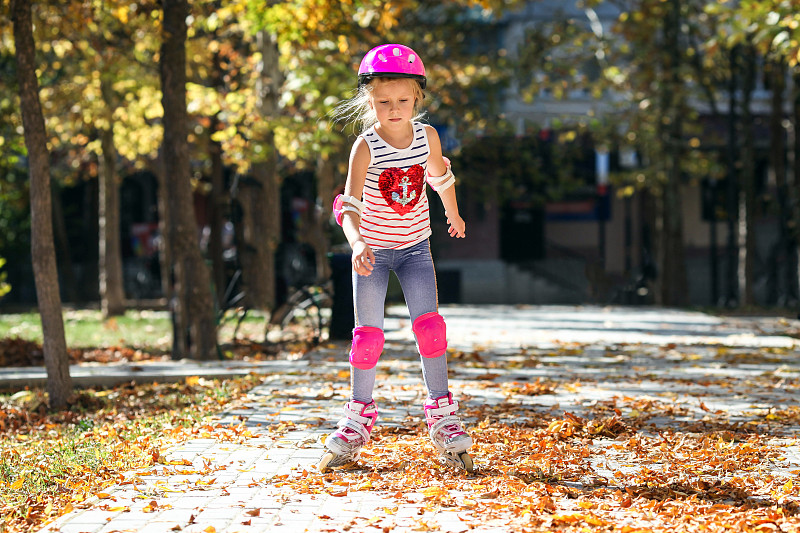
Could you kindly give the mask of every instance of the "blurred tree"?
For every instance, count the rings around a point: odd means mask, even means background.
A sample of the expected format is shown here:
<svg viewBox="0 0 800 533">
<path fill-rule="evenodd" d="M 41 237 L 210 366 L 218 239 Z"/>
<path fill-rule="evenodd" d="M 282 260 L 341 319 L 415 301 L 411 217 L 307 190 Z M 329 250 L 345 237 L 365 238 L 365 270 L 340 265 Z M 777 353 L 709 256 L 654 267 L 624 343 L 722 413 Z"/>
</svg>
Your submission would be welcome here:
<svg viewBox="0 0 800 533">
<path fill-rule="evenodd" d="M 86 147 L 97 155 L 99 191 L 99 285 L 102 311 L 105 317 L 122 314 L 125 310 L 120 218 L 121 161 L 129 160 L 128 169 L 143 158 L 133 147 L 141 144 L 141 136 L 151 131 L 153 127 L 143 127 L 146 122 L 145 112 L 128 104 L 131 94 L 146 102 L 154 92 L 156 83 L 155 68 L 142 67 L 137 58 L 152 62 L 155 54 L 154 38 L 149 38 L 154 31 L 151 27 L 158 7 L 152 2 L 129 3 L 118 0 L 114 2 L 94 0 L 83 4 L 83 9 L 78 15 L 78 21 L 88 22 L 89 31 L 78 32 L 82 58 L 80 64 L 83 71 L 91 73 L 83 87 L 84 94 L 91 97 L 90 104 L 83 106 L 82 113 L 90 113 L 92 127 L 90 131 L 98 141 Z M 120 156 L 120 150 L 128 157 L 124 160 Z M 138 81 L 135 85 L 131 85 L 132 77 Z M 148 148 L 153 151 L 155 144 L 151 144 Z"/>
<path fill-rule="evenodd" d="M 317 203 L 312 222 L 302 238 L 314 245 L 317 252 L 318 275 L 325 275 L 328 269 L 326 232 L 330 216 L 330 205 L 336 188 L 343 184 L 353 131 L 331 122 L 330 113 L 338 102 L 354 93 L 357 68 L 362 57 L 371 47 L 388 42 L 402 42 L 419 51 L 425 62 L 430 89 L 425 105 L 432 123 L 448 131 L 450 144 L 459 135 L 491 126 L 490 116 L 499 110 L 499 91 L 508 79 L 507 64 L 497 44 L 497 26 L 503 10 L 522 2 L 454 0 L 434 4 L 412 0 L 403 0 L 389 3 L 376 0 L 351 0 L 335 3 L 316 0 L 271 2 L 266 9 L 262 2 L 248 1 L 250 15 L 256 29 L 276 36 L 280 57 L 280 70 L 285 79 L 280 92 L 280 113 L 271 120 L 276 149 L 298 169 L 315 168 L 317 180 Z M 446 146 L 451 152 L 458 147 Z"/>
<path fill-rule="evenodd" d="M 3 269 L 7 263 L 6 258 L 0 257 L 0 299 L 11 291 L 11 286 L 7 282 L 7 272 Z"/>
<path fill-rule="evenodd" d="M 22 130 L 18 106 L 18 91 L 12 31 L 0 33 L 1 42 L 0 49 L 0 85 L 5 90 L 0 90 L 0 151 L 4 154 L 0 158 L 0 256 L 14 259 L 6 266 L 6 273 L 20 285 L 15 286 L 15 292 L 27 283 L 25 262 L 16 258 L 28 257 L 30 253 L 30 214 L 29 183 L 27 170 L 24 166 L 25 160 L 25 152 L 24 137 L 17 132 Z"/>
<path fill-rule="evenodd" d="M 371 46 L 392 38 L 430 50 L 431 78 L 441 78 L 428 106 L 436 120 L 457 130 L 490 111 L 468 100 L 469 94 L 484 94 L 483 82 L 492 78 L 503 59 L 479 47 L 485 22 L 508 2 L 450 1 L 443 7 L 408 1 L 386 4 L 374 0 L 340 3 L 301 1 L 251 5 L 251 16 L 245 16 L 248 0 L 210 0 L 193 4 L 188 35 L 190 82 L 188 86 L 192 160 L 217 178 L 211 194 L 219 195 L 220 168 L 233 165 L 240 175 L 239 185 L 250 182 L 256 168 L 268 168 L 281 158 L 281 166 L 262 174 L 272 175 L 265 188 L 277 192 L 282 174 L 307 168 L 318 169 L 318 204 L 311 229 L 303 232 L 303 238 L 314 242 L 318 250 L 318 272 L 324 276 L 327 265 L 325 232 L 337 173 L 343 174 L 350 140 L 327 121 L 327 112 L 352 89 L 357 60 Z M 153 69 L 160 18 L 156 4 L 93 1 L 59 7 L 42 6 L 47 23 L 39 28 L 47 34 L 42 52 L 47 62 L 58 67 L 43 88 L 53 135 L 50 140 L 58 173 L 69 181 L 81 175 L 104 175 L 103 202 L 114 202 L 119 178 L 109 181 L 115 170 L 150 164 L 163 181 L 165 174 L 156 153 L 161 136 L 161 106 Z M 279 204 L 265 209 L 250 209 L 253 217 L 268 215 L 272 228 L 240 232 L 242 254 L 258 255 L 257 249 L 274 249 L 279 238 Z M 248 276 L 270 288 L 271 257 L 260 255 Z M 106 257 L 114 256 L 115 209 L 105 208 Z M 270 206 L 264 197 L 239 189 L 238 200 Z M 280 67 L 268 74 L 263 70 L 273 52 L 280 51 Z M 258 34 L 278 38 L 271 48 L 258 49 Z M 209 190 L 199 179 L 200 172 L 193 172 L 193 183 L 200 192 Z M 220 208 L 215 208 L 213 234 L 218 234 Z M 161 261 L 171 265 L 170 247 L 165 248 Z M 116 277 L 110 270 L 105 276 L 110 291 Z M 169 216 L 162 201 L 160 220 L 165 224 Z M 218 207 L 224 201 L 217 195 L 211 204 Z M 214 279 L 221 285 L 220 266 Z M 201 131 L 210 136 L 210 140 L 200 140 Z M 271 108 L 269 120 L 263 116 L 267 107 Z M 277 199 L 277 194 L 266 193 L 266 198 Z M 162 231 L 166 243 L 170 232 Z"/>
<path fill-rule="evenodd" d="M 156 40 L 148 35 L 152 33 L 154 6 L 147 2 L 130 3 L 93 1 L 58 5 L 43 3 L 36 7 L 43 23 L 36 26 L 40 64 L 49 66 L 43 71 L 41 95 L 46 112 L 46 125 L 51 134 L 48 140 L 51 148 L 51 171 L 55 180 L 66 187 L 103 175 L 101 187 L 87 186 L 87 191 L 100 190 L 99 208 L 102 219 L 98 225 L 91 209 L 86 209 L 83 228 L 67 227 L 74 233 L 100 231 L 100 253 L 89 243 L 79 245 L 81 258 L 100 257 L 96 270 L 85 264 L 84 279 L 100 278 L 102 309 L 108 315 L 124 312 L 119 220 L 118 193 L 121 171 L 143 166 L 156 150 L 161 136 L 160 123 L 154 123 L 154 117 L 161 118 L 154 54 Z M 59 196 L 54 196 L 54 214 L 60 213 Z M 61 265 L 62 275 L 69 279 L 71 268 Z M 59 234 L 64 233 L 64 224 L 56 224 Z"/>
<path fill-rule="evenodd" d="M 208 226 L 207 257 L 211 264 L 217 303 L 223 305 L 229 277 L 223 245 L 223 231 L 227 218 L 238 223 L 238 215 L 234 214 L 233 199 L 235 188 L 226 171 L 232 168 L 241 173 L 249 173 L 248 158 L 243 155 L 241 146 L 223 145 L 219 138 L 220 132 L 237 128 L 237 122 L 241 119 L 238 112 L 252 96 L 252 64 L 253 42 L 246 30 L 248 24 L 242 13 L 244 8 L 240 1 L 207 0 L 193 3 L 193 23 L 188 32 L 187 50 L 189 82 L 187 86 L 190 117 L 194 124 L 189 133 L 190 144 L 193 148 L 192 159 L 196 170 L 194 179 L 196 193 L 207 198 L 207 221 Z M 227 261 L 235 259 L 228 254 Z"/>
<path fill-rule="evenodd" d="M 731 233 L 738 235 L 739 246 L 729 245 L 729 264 L 740 264 L 739 272 L 728 272 L 730 293 L 741 291 L 741 304 L 754 304 L 753 286 L 755 282 L 755 237 L 753 223 L 756 214 L 755 193 L 755 141 L 751 105 L 757 65 L 765 64 L 765 80 L 772 91 L 772 105 L 769 112 L 770 134 L 770 167 L 775 177 L 777 218 L 779 222 L 779 240 L 777 253 L 787 264 L 783 271 L 783 295 L 773 297 L 772 301 L 796 302 L 798 297 L 797 249 L 798 245 L 797 182 L 794 188 L 789 186 L 785 141 L 797 126 L 788 129 L 783 107 L 786 72 L 784 64 L 796 69 L 799 59 L 800 19 L 793 1 L 772 0 L 764 2 L 709 3 L 704 11 L 715 21 L 715 30 L 701 46 L 711 60 L 718 56 L 731 57 L 729 118 L 731 122 L 730 148 L 731 203 L 729 217 L 739 222 L 737 226 L 729 225 Z M 797 161 L 798 147 L 789 146 L 790 161 Z"/>
<path fill-rule="evenodd" d="M 767 64 L 767 74 L 769 85 L 772 90 L 769 124 L 770 136 L 770 165 L 775 178 L 779 225 L 779 241 L 776 262 L 784 265 L 782 278 L 784 291 L 776 291 L 770 297 L 770 301 L 785 306 L 796 305 L 800 296 L 800 286 L 798 288 L 796 232 L 793 227 L 791 208 L 791 194 L 787 178 L 787 130 L 783 123 L 788 122 L 785 111 L 787 86 L 787 61 L 781 57 L 772 57 Z M 775 286 L 780 286 L 777 279 Z"/>
<path fill-rule="evenodd" d="M 262 30 L 256 33 L 256 49 L 260 58 L 257 66 L 256 95 L 256 107 L 261 124 L 256 127 L 251 141 L 259 156 L 252 164 L 252 182 L 247 183 L 251 194 L 242 195 L 240 202 L 244 222 L 241 236 L 245 244 L 239 250 L 247 296 L 252 306 L 263 309 L 273 309 L 276 303 L 276 280 L 275 255 L 281 240 L 281 176 L 278 170 L 278 151 L 275 145 L 274 124 L 280 113 L 279 99 L 283 80 L 283 74 L 279 65 L 277 37 L 274 33 Z"/>
<path fill-rule="evenodd" d="M 69 370 L 69 362 L 66 345 L 53 238 L 49 158 L 46 133 L 39 95 L 39 87 L 36 74 L 35 47 L 32 30 L 32 12 L 29 0 L 12 0 L 11 6 L 21 111 L 25 135 L 31 186 L 32 254 L 38 304 L 43 329 L 43 348 L 48 377 L 47 388 L 50 403 L 52 408 L 64 408 L 72 391 L 72 382 Z"/>
<path fill-rule="evenodd" d="M 683 176 L 681 162 L 686 149 L 684 134 L 684 121 L 687 109 L 686 94 L 684 83 L 686 66 L 685 51 L 685 42 L 681 35 L 685 16 L 681 0 L 671 0 L 665 6 L 666 12 L 661 11 L 663 24 L 661 31 L 664 47 L 657 67 L 661 70 L 658 76 L 662 119 L 659 136 L 664 152 L 665 181 L 662 191 L 661 201 L 657 203 L 658 211 L 657 216 L 664 223 L 657 235 L 659 244 L 657 256 L 661 274 L 656 280 L 657 296 L 656 301 L 665 305 L 679 305 L 684 306 L 688 304 L 688 292 L 683 232 L 683 209 L 681 203 L 681 186 Z"/>
<path fill-rule="evenodd" d="M 186 43 L 189 6 L 187 0 L 164 0 L 163 5 L 163 33 L 159 63 L 162 88 L 164 139 L 163 143 L 165 178 L 165 188 L 161 192 L 168 207 L 168 242 L 172 255 L 172 271 L 173 353 L 173 358 L 209 359 L 216 356 L 216 330 L 211 293 L 211 279 L 198 245 L 198 231 L 193 207 L 188 138 L 188 120 L 186 102 Z"/>
<path fill-rule="evenodd" d="M 648 210 L 649 224 L 654 230 L 655 257 L 657 261 L 656 302 L 666 305 L 682 305 L 686 303 L 687 289 L 680 188 L 689 166 L 686 120 L 690 115 L 685 80 L 690 79 L 686 27 L 701 0 L 622 0 L 613 2 L 621 13 L 613 28 L 604 28 L 594 12 L 601 0 L 588 0 L 582 4 L 586 14 L 586 20 L 566 17 L 533 28 L 518 60 L 523 76 L 522 94 L 532 99 L 544 90 L 556 98 L 563 98 L 573 89 L 582 88 L 598 99 L 597 118 L 591 117 L 584 121 L 597 146 L 617 147 L 621 145 L 634 147 L 641 156 L 641 168 L 634 169 L 619 183 L 624 195 L 641 188 L 648 191 L 648 196 L 654 203 L 654 209 Z M 617 98 L 600 98 L 613 93 Z"/>
</svg>

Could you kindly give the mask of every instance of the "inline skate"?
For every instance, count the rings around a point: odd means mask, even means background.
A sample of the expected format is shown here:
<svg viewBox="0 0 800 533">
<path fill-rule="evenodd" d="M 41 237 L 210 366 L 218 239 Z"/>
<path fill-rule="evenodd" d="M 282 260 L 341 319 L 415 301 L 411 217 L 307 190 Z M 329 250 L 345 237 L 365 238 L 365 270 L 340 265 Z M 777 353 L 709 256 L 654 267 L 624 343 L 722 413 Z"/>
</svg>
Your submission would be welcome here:
<svg viewBox="0 0 800 533">
<path fill-rule="evenodd" d="M 447 463 L 462 469 L 469 473 L 474 472 L 474 463 L 467 450 L 472 446 L 472 438 L 464 430 L 463 424 L 455 414 L 458 409 L 458 403 L 452 400 L 452 394 L 448 394 L 436 399 L 428 399 L 424 405 L 424 409 L 430 438 L 437 451 Z"/>
<path fill-rule="evenodd" d="M 339 467 L 347 466 L 356 462 L 360 455 L 360 448 L 370 440 L 370 435 L 378 415 L 377 407 L 374 402 L 366 403 L 352 400 L 343 407 L 344 416 L 338 423 L 338 429 L 325 440 L 326 451 L 317 463 L 317 467 L 320 472 Z"/>
</svg>

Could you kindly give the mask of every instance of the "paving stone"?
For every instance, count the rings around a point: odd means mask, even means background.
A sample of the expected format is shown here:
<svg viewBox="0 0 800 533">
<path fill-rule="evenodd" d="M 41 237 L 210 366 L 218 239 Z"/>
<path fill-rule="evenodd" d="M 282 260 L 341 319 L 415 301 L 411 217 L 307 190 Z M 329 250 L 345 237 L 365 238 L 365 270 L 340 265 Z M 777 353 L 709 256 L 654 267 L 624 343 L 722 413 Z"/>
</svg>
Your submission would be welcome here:
<svg viewBox="0 0 800 533">
<path fill-rule="evenodd" d="M 745 380 L 765 375 L 793 378 L 800 377 L 799 340 L 778 334 L 762 319 L 724 319 L 700 313 L 658 309 L 550 306 L 447 306 L 440 309 L 447 322 L 450 348 L 506 362 L 489 368 L 454 359 L 450 364 L 452 390 L 456 391 L 467 419 L 470 407 L 503 404 L 521 409 L 497 415 L 496 422 L 522 421 L 533 412 L 561 414 L 566 409 L 579 417 L 600 403 L 624 396 L 677 406 L 684 414 L 654 420 L 664 427 L 686 420 L 702 420 L 710 410 L 729 421 L 748 420 L 772 409 L 793 407 L 797 401 L 778 388 L 749 388 L 746 394 L 731 394 L 727 389 L 704 383 L 722 379 Z M 241 442 L 219 442 L 211 437 L 182 442 L 167 454 L 169 459 L 186 459 L 199 469 L 211 465 L 210 473 L 166 476 L 151 471 L 140 477 L 136 489 L 128 485 L 110 489 L 117 505 L 129 505 L 132 511 L 114 514 L 96 508 L 74 511 L 42 529 L 69 533 L 111 533 L 117 531 L 144 533 L 171 533 L 177 525 L 183 533 L 200 532 L 212 525 L 218 533 L 300 532 L 325 530 L 380 531 L 377 527 L 361 528 L 373 516 L 379 516 L 387 506 L 398 507 L 379 522 L 395 533 L 406 533 L 420 527 L 420 519 L 445 531 L 459 532 L 469 529 L 455 511 L 430 512 L 422 503 L 399 503 L 386 493 L 355 490 L 337 499 L 326 494 L 296 494 L 269 481 L 312 469 L 324 450 L 320 438 L 333 430 L 349 393 L 349 377 L 312 391 L 307 385 L 308 375 L 330 376 L 348 370 L 346 342 L 317 348 L 301 361 L 273 361 L 253 366 L 231 365 L 232 373 L 254 370 L 267 374 L 264 383 L 247 394 L 247 403 L 217 417 L 220 424 L 245 424 L 256 436 Z M 425 394 L 413 336 L 402 308 L 390 308 L 386 324 L 386 348 L 378 367 L 375 398 L 380 410 L 380 424 L 386 427 L 424 425 L 420 406 Z M 768 466 L 770 473 L 789 476 L 800 471 L 800 449 L 795 428 L 773 438 L 782 453 Z M 589 461 L 596 474 L 612 478 L 614 471 L 639 468 L 613 452 L 612 441 L 597 440 L 594 445 L 603 454 Z M 198 368 L 215 375 L 223 373 L 226 363 L 202 365 L 164 364 L 147 369 L 148 380 L 198 375 Z M 551 395 L 527 396 L 510 390 L 538 379 L 580 383 L 574 390 L 558 387 Z M 770 361 L 748 360 L 748 354 L 759 347 L 774 350 Z M 504 531 L 501 524 L 488 522 L 475 530 L 484 533 Z M 563 352 L 570 343 L 584 343 L 580 358 Z M 297 424 L 278 437 L 270 429 L 289 422 Z M 18 376 L 0 369 L 0 387 Z M 161 508 L 154 513 L 141 511 L 154 499 Z M 380 385 L 387 380 L 404 387 L 387 390 Z M 288 405 L 275 399 L 288 395 L 298 404 Z M 94 368 L 81 370 L 83 378 L 100 372 Z M 480 380 L 492 382 L 496 387 L 475 386 Z M 726 346 L 727 354 L 720 355 L 719 347 Z"/>
</svg>

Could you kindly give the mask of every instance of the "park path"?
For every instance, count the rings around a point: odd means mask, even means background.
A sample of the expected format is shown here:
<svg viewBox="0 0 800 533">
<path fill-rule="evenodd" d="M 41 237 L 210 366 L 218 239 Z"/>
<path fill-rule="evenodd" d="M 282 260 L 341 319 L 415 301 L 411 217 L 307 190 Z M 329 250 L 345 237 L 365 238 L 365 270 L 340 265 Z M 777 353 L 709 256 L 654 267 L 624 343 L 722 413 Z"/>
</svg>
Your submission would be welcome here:
<svg viewBox="0 0 800 533">
<path fill-rule="evenodd" d="M 781 413 L 795 415 L 800 382 L 800 341 L 786 333 L 798 331 L 797 323 L 763 318 L 720 318 L 701 313 L 647 308 L 599 307 L 458 306 L 443 306 L 449 335 L 451 387 L 470 426 L 526 424 L 532 418 L 557 421 L 566 411 L 576 420 L 589 420 L 599 412 L 614 412 L 630 423 L 638 420 L 641 434 L 655 435 L 667 430 L 704 432 L 736 426 L 758 432 L 782 453 L 761 463 L 758 474 L 800 480 L 800 446 L 797 426 L 770 414 Z M 267 379 L 217 419 L 197 431 L 196 438 L 165 452 L 163 459 L 151 468 L 128 474 L 116 487 L 45 527 L 42 532 L 84 533 L 139 532 L 421 531 L 523 531 L 497 517 L 475 517 L 458 505 L 430 505 L 437 486 L 409 488 L 402 498 L 386 491 L 346 486 L 342 478 L 322 479 L 313 466 L 324 449 L 320 439 L 333 428 L 349 391 L 346 343 L 332 343 L 316 349 L 301 360 L 262 363 L 258 369 Z M 402 307 L 393 307 L 386 322 L 387 349 L 380 363 L 376 394 L 382 431 L 361 460 L 367 468 L 376 447 L 393 435 L 407 435 L 415 446 L 426 446 L 419 430 L 423 386 L 408 320 Z M 586 458 L 583 468 L 607 484 L 622 473 L 644 468 L 643 464 L 600 433 L 590 444 L 598 456 Z M 472 476 L 452 472 L 453 483 L 472 479 L 475 486 L 494 471 L 478 447 L 474 454 L 477 472 Z M 437 462 L 431 450 L 413 457 Z"/>
</svg>

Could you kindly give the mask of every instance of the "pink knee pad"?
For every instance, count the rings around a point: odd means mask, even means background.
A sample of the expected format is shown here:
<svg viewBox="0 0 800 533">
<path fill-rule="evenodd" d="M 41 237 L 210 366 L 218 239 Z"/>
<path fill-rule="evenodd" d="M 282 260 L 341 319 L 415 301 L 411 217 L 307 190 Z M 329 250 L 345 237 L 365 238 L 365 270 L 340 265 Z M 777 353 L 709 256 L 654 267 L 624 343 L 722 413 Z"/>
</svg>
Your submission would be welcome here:
<svg viewBox="0 0 800 533">
<path fill-rule="evenodd" d="M 376 365 L 382 352 L 384 344 L 384 337 L 383 330 L 377 327 L 359 326 L 354 329 L 352 345 L 350 356 L 350 363 L 356 368 L 366 370 L 374 368 Z"/>
<path fill-rule="evenodd" d="M 433 358 L 443 355 L 447 350 L 446 329 L 444 320 L 442 316 L 434 311 L 420 316 L 413 323 L 412 329 L 416 337 L 419 351 L 422 356 L 428 358 Z"/>
</svg>

